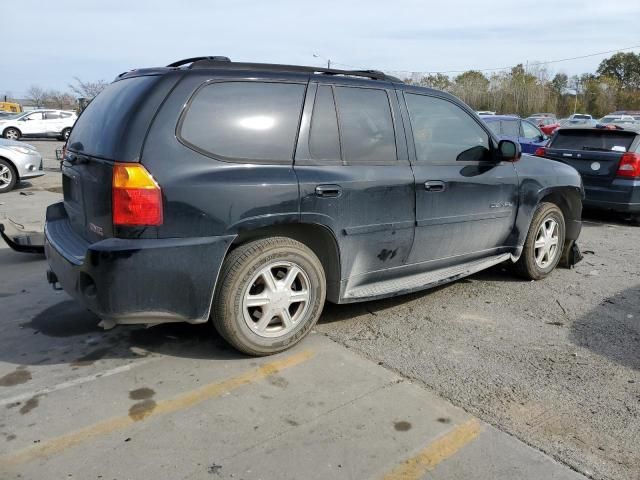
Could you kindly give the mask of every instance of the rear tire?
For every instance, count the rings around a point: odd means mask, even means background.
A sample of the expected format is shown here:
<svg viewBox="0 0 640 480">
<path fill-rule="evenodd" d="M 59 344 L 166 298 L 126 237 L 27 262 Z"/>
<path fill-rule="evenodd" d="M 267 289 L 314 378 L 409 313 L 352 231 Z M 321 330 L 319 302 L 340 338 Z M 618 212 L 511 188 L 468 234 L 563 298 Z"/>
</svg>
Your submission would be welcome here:
<svg viewBox="0 0 640 480">
<path fill-rule="evenodd" d="M 225 260 L 221 269 L 214 299 L 212 322 L 219 334 L 238 350 L 249 355 L 262 356 L 281 352 L 291 347 L 307 335 L 320 316 L 326 296 L 326 277 L 321 263 L 315 254 L 302 243 L 286 237 L 274 237 L 254 241 L 241 246 L 231 252 Z"/>
<path fill-rule="evenodd" d="M 537 208 L 531 223 L 520 259 L 515 263 L 515 272 L 521 277 L 532 280 L 540 280 L 546 277 L 555 269 L 561 258 L 565 240 L 565 222 L 563 213 L 557 205 L 545 202 L 540 204 Z"/>
<path fill-rule="evenodd" d="M 3 159 L 0 159 L 0 193 L 5 193 L 11 191 L 15 186 L 18 181 L 18 176 L 16 171 L 12 164 L 7 161 Z"/>
<path fill-rule="evenodd" d="M 4 130 L 3 135 L 5 139 L 15 140 L 19 140 L 21 136 L 21 134 L 19 130 L 15 128 L 11 127 Z"/>
<path fill-rule="evenodd" d="M 61 133 L 60 139 L 66 142 L 70 136 L 71 130 L 70 128 L 65 128 Z"/>
</svg>

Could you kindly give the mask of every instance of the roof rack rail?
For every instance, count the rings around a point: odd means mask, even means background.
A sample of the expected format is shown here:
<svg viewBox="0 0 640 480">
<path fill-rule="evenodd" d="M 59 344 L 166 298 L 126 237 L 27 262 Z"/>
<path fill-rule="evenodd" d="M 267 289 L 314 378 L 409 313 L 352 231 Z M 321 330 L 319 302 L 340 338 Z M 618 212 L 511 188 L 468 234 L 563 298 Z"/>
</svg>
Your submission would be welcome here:
<svg viewBox="0 0 640 480">
<path fill-rule="evenodd" d="M 166 66 L 169 68 L 175 68 L 189 64 L 192 64 L 199 61 L 206 60 L 217 62 L 225 62 L 227 63 L 232 61 L 228 57 L 224 56 L 201 56 L 197 57 L 193 57 L 177 61 Z"/>
<path fill-rule="evenodd" d="M 344 70 L 318 67 L 282 64 L 253 63 L 233 62 L 227 57 L 220 56 L 205 56 L 201 57 L 195 57 L 178 61 L 171 64 L 167 67 L 178 67 L 186 65 L 191 69 L 210 68 L 218 68 L 244 70 L 280 71 L 306 73 L 320 73 L 330 75 L 339 75 L 363 77 L 375 80 L 383 80 L 392 82 L 403 83 L 400 79 L 377 70 Z"/>
</svg>

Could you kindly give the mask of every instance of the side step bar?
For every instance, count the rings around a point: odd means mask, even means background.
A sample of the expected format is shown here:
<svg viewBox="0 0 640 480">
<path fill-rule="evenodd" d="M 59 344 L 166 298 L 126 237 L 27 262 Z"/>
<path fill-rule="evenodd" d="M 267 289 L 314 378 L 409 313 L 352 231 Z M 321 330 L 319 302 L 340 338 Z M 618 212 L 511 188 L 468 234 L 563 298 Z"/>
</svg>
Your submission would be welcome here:
<svg viewBox="0 0 640 480">
<path fill-rule="evenodd" d="M 440 269 L 429 272 L 416 274 L 406 277 L 378 282 L 356 287 L 346 292 L 344 298 L 344 302 L 351 302 L 360 300 L 381 298 L 405 294 L 411 292 L 435 287 L 473 274 L 497 264 L 501 263 L 511 258 L 511 253 L 505 253 L 458 265 Z"/>
</svg>

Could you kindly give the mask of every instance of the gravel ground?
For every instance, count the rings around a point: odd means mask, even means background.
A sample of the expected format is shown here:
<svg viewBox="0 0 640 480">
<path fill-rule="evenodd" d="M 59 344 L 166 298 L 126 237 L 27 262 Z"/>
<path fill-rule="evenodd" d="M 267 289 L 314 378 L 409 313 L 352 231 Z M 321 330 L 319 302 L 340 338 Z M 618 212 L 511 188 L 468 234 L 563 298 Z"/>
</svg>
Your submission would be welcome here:
<svg viewBox="0 0 640 480">
<path fill-rule="evenodd" d="M 640 263 L 639 255 L 640 228 L 594 215 L 585 223 L 579 243 L 586 257 L 574 270 L 559 269 L 542 282 L 527 282 L 513 277 L 501 266 L 435 290 L 390 300 L 343 306 L 328 305 L 318 329 L 337 341 L 423 384 L 461 407 L 587 475 L 599 479 L 639 479 L 640 475 Z"/>
</svg>

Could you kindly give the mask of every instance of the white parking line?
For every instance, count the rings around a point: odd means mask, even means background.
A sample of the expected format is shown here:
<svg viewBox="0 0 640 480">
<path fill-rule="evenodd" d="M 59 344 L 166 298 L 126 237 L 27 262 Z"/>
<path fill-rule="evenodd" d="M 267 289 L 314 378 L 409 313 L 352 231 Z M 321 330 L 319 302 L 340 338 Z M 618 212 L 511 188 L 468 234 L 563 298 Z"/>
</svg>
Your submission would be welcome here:
<svg viewBox="0 0 640 480">
<path fill-rule="evenodd" d="M 0 406 L 4 406 L 10 404 L 27 400 L 37 395 L 42 395 L 72 387 L 82 384 L 88 383 L 92 381 L 125 372 L 137 367 L 158 359 L 163 357 L 151 357 L 146 359 L 140 360 L 133 363 L 117 367 L 91 375 L 79 378 L 48 387 L 17 395 L 12 397 L 0 399 Z"/>
</svg>

